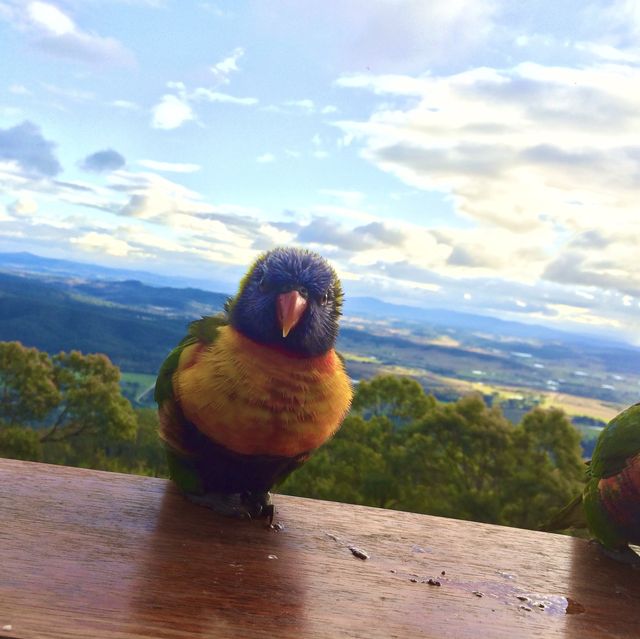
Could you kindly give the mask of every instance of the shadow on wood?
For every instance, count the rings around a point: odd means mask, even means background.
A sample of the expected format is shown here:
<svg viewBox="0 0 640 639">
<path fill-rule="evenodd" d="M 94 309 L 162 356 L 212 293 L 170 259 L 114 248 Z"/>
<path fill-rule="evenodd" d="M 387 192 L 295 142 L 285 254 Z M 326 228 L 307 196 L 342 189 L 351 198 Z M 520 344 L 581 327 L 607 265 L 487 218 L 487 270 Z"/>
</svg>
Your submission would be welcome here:
<svg viewBox="0 0 640 639">
<path fill-rule="evenodd" d="M 133 580 L 130 613 L 133 633 L 143 634 L 153 628 L 156 636 L 207 636 L 214 628 L 218 633 L 246 637 L 274 633 L 294 636 L 301 631 L 304 617 L 305 575 L 296 568 L 296 559 L 281 561 L 284 537 L 280 532 L 266 530 L 264 522 L 239 522 L 224 520 L 187 502 L 172 489 L 163 496 L 155 527 L 148 538 L 148 546 L 142 551 Z M 200 526 L 193 527 L 193 514 L 202 519 Z"/>
<path fill-rule="evenodd" d="M 18 639 L 77 638 L 90 639 L 232 637 L 404 637 L 598 639 L 605 636 L 636 639 L 640 622 L 640 572 L 604 557 L 594 545 L 568 537 L 427 516 L 276 495 L 277 519 L 286 526 L 280 532 L 265 529 L 263 522 L 230 521 L 187 502 L 164 480 L 6 460 L 0 460 L 0 636 Z M 348 549 L 352 544 L 366 551 L 371 558 L 362 561 Z"/>
</svg>

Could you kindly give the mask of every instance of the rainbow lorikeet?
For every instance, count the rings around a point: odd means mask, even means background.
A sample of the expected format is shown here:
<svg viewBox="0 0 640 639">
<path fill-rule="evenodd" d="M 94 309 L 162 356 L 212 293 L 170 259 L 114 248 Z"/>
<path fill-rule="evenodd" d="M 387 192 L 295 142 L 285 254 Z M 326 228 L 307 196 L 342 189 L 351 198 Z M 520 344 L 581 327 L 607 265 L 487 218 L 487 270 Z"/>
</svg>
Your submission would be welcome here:
<svg viewBox="0 0 640 639">
<path fill-rule="evenodd" d="M 274 517 L 269 489 L 309 459 L 310 454 L 336 432 L 349 408 L 352 396 L 351 385 L 341 359 L 334 349 L 343 297 L 341 284 L 333 268 L 319 254 L 295 248 L 277 248 L 258 257 L 242 280 L 237 294 L 228 300 L 223 313 L 192 322 L 186 336 L 161 365 L 154 395 L 159 407 L 160 434 L 166 445 L 171 478 L 189 499 L 225 515 L 240 518 Z"/>
<path fill-rule="evenodd" d="M 582 494 L 578 496 L 544 526 L 543 530 L 561 530 L 569 528 L 586 528 L 603 547 L 607 555 L 626 562 L 638 563 L 640 559 L 630 548 L 629 544 L 640 545 L 640 404 L 635 404 L 612 419 L 600 434 L 587 470 L 587 484 Z"/>
</svg>

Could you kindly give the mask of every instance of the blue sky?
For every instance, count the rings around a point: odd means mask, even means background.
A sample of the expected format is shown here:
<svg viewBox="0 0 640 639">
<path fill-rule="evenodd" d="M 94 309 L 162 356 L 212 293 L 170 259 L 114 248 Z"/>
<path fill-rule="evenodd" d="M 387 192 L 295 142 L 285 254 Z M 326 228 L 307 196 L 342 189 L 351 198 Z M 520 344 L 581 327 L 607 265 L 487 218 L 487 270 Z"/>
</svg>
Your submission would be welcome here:
<svg viewBox="0 0 640 639">
<path fill-rule="evenodd" d="M 341 0 L 204 2 L 70 0 L 46 2 L 0 1 L 0 251 L 28 250 L 43 255 L 198 278 L 231 291 L 248 262 L 261 251 L 283 244 L 300 244 L 325 254 L 340 272 L 348 295 L 373 295 L 391 301 L 487 313 L 506 318 L 606 333 L 638 342 L 640 307 L 640 204 L 640 5 L 630 0 L 601 2 L 502 2 L 498 0 Z"/>
</svg>

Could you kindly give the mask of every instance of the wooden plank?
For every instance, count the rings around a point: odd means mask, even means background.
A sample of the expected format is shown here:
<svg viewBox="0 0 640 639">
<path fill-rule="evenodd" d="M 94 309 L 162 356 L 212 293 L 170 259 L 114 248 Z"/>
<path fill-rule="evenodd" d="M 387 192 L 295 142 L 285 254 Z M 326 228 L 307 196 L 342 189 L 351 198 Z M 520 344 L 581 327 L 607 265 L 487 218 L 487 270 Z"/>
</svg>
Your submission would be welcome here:
<svg viewBox="0 0 640 639">
<path fill-rule="evenodd" d="M 15 639 L 79 638 L 83 639 L 233 637 L 349 637 L 518 638 L 637 638 L 640 634 L 640 572 L 605 558 L 594 545 L 568 537 L 412 514 L 276 495 L 277 517 L 285 529 L 271 532 L 260 523 L 227 520 L 187 502 L 164 480 L 6 460 L 0 460 L 0 637 Z M 362 561 L 348 549 L 353 543 L 371 556 Z M 429 578 L 439 581 L 440 586 L 427 584 Z"/>
</svg>

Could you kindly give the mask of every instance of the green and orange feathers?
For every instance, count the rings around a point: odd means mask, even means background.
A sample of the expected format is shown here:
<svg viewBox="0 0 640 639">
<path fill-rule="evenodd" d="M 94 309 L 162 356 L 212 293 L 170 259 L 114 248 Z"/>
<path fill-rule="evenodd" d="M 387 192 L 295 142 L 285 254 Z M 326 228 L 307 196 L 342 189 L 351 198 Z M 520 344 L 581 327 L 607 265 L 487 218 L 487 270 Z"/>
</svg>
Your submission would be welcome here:
<svg viewBox="0 0 640 639">
<path fill-rule="evenodd" d="M 352 391 L 341 360 L 334 349 L 342 301 L 341 285 L 335 272 L 320 255 L 299 249 L 283 248 L 264 253 L 251 267 L 234 298 L 230 299 L 223 314 L 191 323 L 188 334 L 166 359 L 157 378 L 155 397 L 159 407 L 160 433 L 167 447 L 171 477 L 189 499 L 232 517 L 273 517 L 269 489 L 306 461 L 309 455 L 336 432 L 350 406 Z"/>
<path fill-rule="evenodd" d="M 640 545 L 640 404 L 635 404 L 612 419 L 600 434 L 590 463 L 587 470 L 588 481 L 582 495 L 577 497 L 561 511 L 545 526 L 544 530 L 562 530 L 568 528 L 586 528 L 602 545 L 609 555 L 615 558 L 636 563 L 639 557 L 629 548 L 629 544 Z"/>
</svg>

